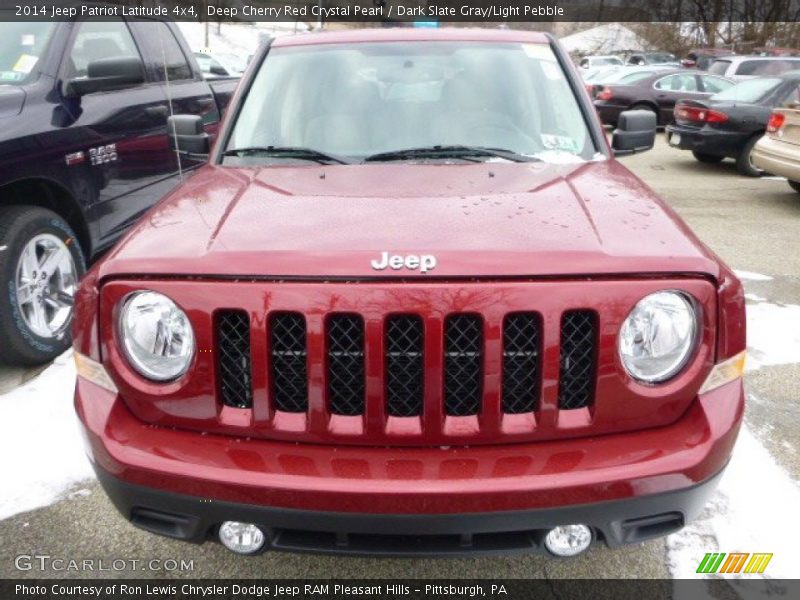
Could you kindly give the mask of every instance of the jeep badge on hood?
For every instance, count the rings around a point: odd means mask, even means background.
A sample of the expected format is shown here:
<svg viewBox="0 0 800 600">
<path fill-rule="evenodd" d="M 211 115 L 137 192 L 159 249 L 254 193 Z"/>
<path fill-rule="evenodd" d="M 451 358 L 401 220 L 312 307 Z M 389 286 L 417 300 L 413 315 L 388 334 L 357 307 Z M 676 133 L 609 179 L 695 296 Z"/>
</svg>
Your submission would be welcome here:
<svg viewBox="0 0 800 600">
<path fill-rule="evenodd" d="M 415 270 L 419 269 L 423 274 L 433 270 L 436 266 L 437 262 L 435 256 L 431 255 L 415 255 L 411 254 L 403 256 L 395 254 L 391 255 L 387 251 L 383 251 L 379 260 L 371 260 L 371 267 L 376 270 L 384 270 L 388 267 L 395 270 L 406 268 L 410 270 Z"/>
</svg>

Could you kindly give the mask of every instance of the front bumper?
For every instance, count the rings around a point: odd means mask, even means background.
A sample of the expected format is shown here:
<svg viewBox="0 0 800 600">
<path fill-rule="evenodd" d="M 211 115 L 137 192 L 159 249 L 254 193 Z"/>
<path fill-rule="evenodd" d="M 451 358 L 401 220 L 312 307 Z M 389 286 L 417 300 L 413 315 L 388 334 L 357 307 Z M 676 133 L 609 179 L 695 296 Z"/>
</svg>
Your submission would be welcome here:
<svg viewBox="0 0 800 600">
<path fill-rule="evenodd" d="M 735 381 L 697 398 L 685 415 L 667 427 L 611 435 L 498 446 L 393 448 L 298 444 L 215 435 L 155 427 L 135 419 L 118 396 L 79 377 L 75 403 L 87 437 L 89 455 L 108 494 L 126 519 L 150 531 L 197 542 L 211 537 L 222 519 L 260 523 L 270 534 L 270 545 L 275 549 L 362 554 L 415 555 L 536 551 L 546 530 L 558 524 L 585 522 L 610 546 L 664 535 L 680 528 L 699 513 L 731 453 L 742 417 L 744 402 L 742 381 Z"/>
<path fill-rule="evenodd" d="M 678 149 L 692 151 L 705 154 L 734 158 L 738 157 L 748 140 L 750 136 L 737 132 L 729 132 L 708 127 L 696 128 L 679 125 L 672 123 L 665 128 L 666 139 L 670 146 Z"/>
</svg>

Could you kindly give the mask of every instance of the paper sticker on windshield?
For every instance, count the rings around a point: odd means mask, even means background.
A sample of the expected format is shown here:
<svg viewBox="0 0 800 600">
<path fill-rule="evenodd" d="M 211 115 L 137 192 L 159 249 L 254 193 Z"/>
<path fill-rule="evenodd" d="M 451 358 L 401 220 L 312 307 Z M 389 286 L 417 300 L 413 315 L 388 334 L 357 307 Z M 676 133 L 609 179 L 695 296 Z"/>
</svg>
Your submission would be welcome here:
<svg viewBox="0 0 800 600">
<path fill-rule="evenodd" d="M 26 54 L 22 54 L 18 60 L 12 68 L 13 71 L 20 73 L 30 73 L 38 61 L 38 57 L 32 55 Z"/>
<path fill-rule="evenodd" d="M 21 45 L 24 46 L 29 46 L 31 47 L 35 45 L 35 35 L 33 34 L 23 34 L 21 37 Z"/>
<path fill-rule="evenodd" d="M 545 149 L 569 152 L 574 154 L 579 152 L 578 146 L 575 140 L 569 137 L 549 134 L 542 134 L 541 137 L 542 143 Z"/>
<path fill-rule="evenodd" d="M 549 46 L 542 44 L 521 44 L 524 51 L 529 57 L 539 59 L 548 59 L 552 60 L 553 56 Z"/>
</svg>

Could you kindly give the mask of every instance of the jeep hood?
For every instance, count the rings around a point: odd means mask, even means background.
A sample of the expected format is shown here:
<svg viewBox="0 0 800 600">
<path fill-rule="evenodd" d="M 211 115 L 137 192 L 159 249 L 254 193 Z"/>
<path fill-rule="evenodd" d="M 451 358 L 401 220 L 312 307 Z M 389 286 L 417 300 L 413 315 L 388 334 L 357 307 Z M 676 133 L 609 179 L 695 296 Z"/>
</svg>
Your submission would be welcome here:
<svg viewBox="0 0 800 600">
<path fill-rule="evenodd" d="M 152 209 L 101 264 L 99 276 L 196 276 L 302 278 L 431 278 L 572 276 L 677 273 L 720 275 L 718 261 L 659 198 L 624 167 L 614 160 L 564 165 L 538 163 L 422 164 L 399 163 L 343 166 L 275 166 L 253 169 L 205 166 Z M 375 271 L 370 264 L 385 251 L 401 255 L 435 255 L 438 266 L 426 274 L 410 269 Z"/>
</svg>

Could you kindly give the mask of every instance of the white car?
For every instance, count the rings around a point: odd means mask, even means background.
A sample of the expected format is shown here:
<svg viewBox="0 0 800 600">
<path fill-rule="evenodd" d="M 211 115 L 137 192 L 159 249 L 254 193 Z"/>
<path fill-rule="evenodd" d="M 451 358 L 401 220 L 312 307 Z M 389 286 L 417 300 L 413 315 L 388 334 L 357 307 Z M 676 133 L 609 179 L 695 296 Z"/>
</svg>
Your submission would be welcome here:
<svg viewBox="0 0 800 600">
<path fill-rule="evenodd" d="M 746 56 L 728 56 L 714 60 L 708 69 L 708 73 L 738 81 L 758 77 L 774 77 L 790 71 L 800 69 L 800 57 L 767 57 L 750 55 Z"/>
<path fill-rule="evenodd" d="M 623 66 L 624 62 L 617 56 L 588 56 L 581 59 L 578 66 L 582 69 L 588 69 L 601 66 Z"/>
</svg>

